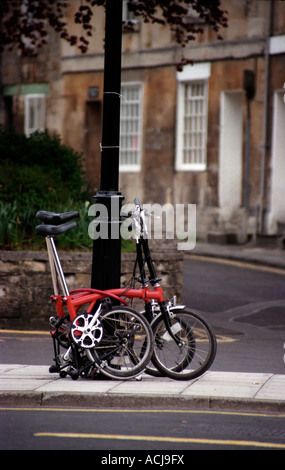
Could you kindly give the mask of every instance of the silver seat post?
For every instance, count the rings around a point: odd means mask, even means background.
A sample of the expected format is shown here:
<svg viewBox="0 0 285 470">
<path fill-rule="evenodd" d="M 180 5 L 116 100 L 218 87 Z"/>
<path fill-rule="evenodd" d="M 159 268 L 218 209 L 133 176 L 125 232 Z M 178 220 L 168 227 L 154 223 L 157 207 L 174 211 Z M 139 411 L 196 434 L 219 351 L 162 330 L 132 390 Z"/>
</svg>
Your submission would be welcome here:
<svg viewBox="0 0 285 470">
<path fill-rule="evenodd" d="M 45 238 L 46 242 L 48 255 L 51 273 L 54 295 L 59 295 L 60 293 L 56 271 L 54 259 L 51 245 L 50 238 L 51 237 L 47 237 Z"/>
<path fill-rule="evenodd" d="M 54 241 L 53 237 L 46 237 L 46 241 L 51 271 L 52 280 L 54 292 L 55 295 L 59 295 L 60 291 L 58 283 L 59 282 L 64 296 L 68 296 L 69 292 L 63 271 L 58 255 L 56 247 Z"/>
</svg>

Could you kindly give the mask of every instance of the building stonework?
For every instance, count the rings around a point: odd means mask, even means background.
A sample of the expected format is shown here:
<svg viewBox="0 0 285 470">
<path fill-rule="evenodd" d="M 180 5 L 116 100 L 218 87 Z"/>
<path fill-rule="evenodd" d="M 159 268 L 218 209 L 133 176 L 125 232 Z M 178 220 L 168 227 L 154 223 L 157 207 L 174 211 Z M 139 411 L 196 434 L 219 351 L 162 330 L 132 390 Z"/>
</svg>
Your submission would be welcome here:
<svg viewBox="0 0 285 470">
<path fill-rule="evenodd" d="M 182 72 L 177 72 L 176 66 L 181 57 L 181 51 L 168 29 L 160 25 L 145 24 L 138 22 L 134 32 L 123 33 L 122 48 L 122 84 L 137 87 L 140 98 L 136 98 L 139 106 L 139 130 L 132 140 L 137 160 L 136 165 L 125 164 L 120 170 L 120 190 L 128 203 L 137 196 L 145 203 L 197 204 L 197 237 L 202 240 L 208 240 L 216 234 L 227 234 L 240 243 L 258 234 L 283 235 L 285 223 L 285 201 L 282 188 L 285 175 L 284 150 L 285 104 L 283 99 L 285 78 L 285 1 L 233 0 L 222 0 L 221 6 L 228 11 L 229 27 L 221 32 L 223 41 L 217 40 L 215 33 L 206 27 L 204 33 L 189 44 L 182 53 L 195 64 L 186 66 Z M 17 129 L 23 132 L 25 117 L 25 95 L 41 91 L 46 101 L 46 127 L 48 131 L 59 133 L 66 144 L 83 153 L 88 181 L 94 193 L 100 188 L 100 151 L 103 97 L 104 59 L 104 9 L 97 8 L 94 18 L 95 36 L 86 55 L 81 55 L 54 34 L 50 33 L 48 45 L 33 58 L 25 58 L 13 53 L 3 52 L 1 60 L 2 98 L 0 102 L 0 123 L 13 122 Z M 255 92 L 250 102 L 250 117 L 244 84 L 246 70 L 253 74 Z M 187 127 L 191 125 L 191 114 L 198 119 L 207 119 L 200 125 L 200 138 L 205 143 L 195 142 L 195 130 L 191 133 Z M 186 116 L 186 93 L 192 95 L 192 106 L 196 98 L 204 108 L 202 113 L 193 108 Z M 72 15 L 80 1 L 76 0 L 68 7 L 67 20 L 74 29 Z M 196 85 L 203 86 L 204 95 L 199 97 Z M 135 118 L 129 115 L 129 122 L 135 124 Z M 194 150 L 204 146 L 202 154 Z M 245 174 L 249 164 L 249 180 Z M 125 158 L 123 146 L 120 157 Z M 247 194 L 250 202 L 246 208 Z"/>
<path fill-rule="evenodd" d="M 0 298 L 1 302 L 0 319 L 0 328 L 33 329 L 49 329 L 48 322 L 50 316 L 56 313 L 54 304 L 50 298 L 53 294 L 51 277 L 47 253 L 43 251 L 0 251 Z M 182 302 L 183 252 L 176 250 L 176 245 L 170 240 L 160 244 L 154 243 L 152 252 L 153 260 L 157 269 L 158 276 L 162 278 L 161 284 L 164 290 L 165 299 L 169 300 L 176 294 L 178 302 Z M 92 253 L 88 252 L 59 252 L 69 290 L 90 286 L 91 278 Z M 122 253 L 121 276 L 121 283 L 122 287 L 132 278 L 135 259 L 135 253 Z M 140 303 L 137 308 L 143 308 L 143 303 Z"/>
</svg>

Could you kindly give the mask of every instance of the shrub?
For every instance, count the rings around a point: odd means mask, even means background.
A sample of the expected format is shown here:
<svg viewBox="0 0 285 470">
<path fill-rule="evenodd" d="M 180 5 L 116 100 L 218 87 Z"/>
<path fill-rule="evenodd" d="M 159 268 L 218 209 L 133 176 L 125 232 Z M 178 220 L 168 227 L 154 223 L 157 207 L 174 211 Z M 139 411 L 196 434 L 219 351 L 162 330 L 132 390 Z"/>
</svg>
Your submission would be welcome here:
<svg viewBox="0 0 285 470">
<path fill-rule="evenodd" d="M 72 210 L 80 210 L 83 216 L 84 201 L 90 199 L 82 166 L 82 155 L 62 144 L 59 136 L 51 136 L 46 132 L 36 132 L 29 137 L 12 131 L 8 131 L 0 125 L 0 153 L 1 157 L 0 168 L 0 244 L 15 247 L 28 243 L 31 239 L 35 240 L 34 229 L 39 222 L 35 218 L 36 212 L 40 209 L 62 212 Z M 76 244 L 75 240 L 70 236 L 65 236 L 66 244 Z"/>
<path fill-rule="evenodd" d="M 53 192 L 59 202 L 66 200 L 66 194 L 69 193 L 74 200 L 85 199 L 87 187 L 82 165 L 82 155 L 70 148 L 62 144 L 59 136 L 55 135 L 51 136 L 46 132 L 36 132 L 29 137 L 19 134 L 14 131 L 8 131 L 2 126 L 0 126 L 0 153 L 1 157 L 0 176 L 0 199 L 8 201 L 15 200 L 21 200 L 22 195 L 33 193 L 37 197 L 45 201 L 51 197 Z"/>
</svg>

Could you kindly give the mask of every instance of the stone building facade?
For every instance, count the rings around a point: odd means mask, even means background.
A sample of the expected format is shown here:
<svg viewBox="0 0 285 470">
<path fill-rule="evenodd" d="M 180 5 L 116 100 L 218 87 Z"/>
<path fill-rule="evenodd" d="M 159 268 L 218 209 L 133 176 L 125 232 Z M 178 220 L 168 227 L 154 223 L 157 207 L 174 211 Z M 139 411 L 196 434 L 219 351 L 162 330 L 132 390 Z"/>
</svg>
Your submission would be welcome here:
<svg viewBox="0 0 285 470">
<path fill-rule="evenodd" d="M 185 66 L 182 72 L 177 72 L 176 65 L 181 57 L 181 51 L 168 29 L 162 26 L 136 22 L 134 32 L 123 32 L 121 119 L 120 189 L 128 203 L 137 195 L 145 203 L 197 204 L 197 236 L 205 240 L 216 234 L 226 234 L 241 242 L 258 233 L 278 234 L 283 232 L 285 221 L 285 202 L 283 184 L 285 173 L 284 145 L 285 111 L 284 94 L 285 72 L 285 2 L 280 0 L 222 0 L 222 6 L 228 11 L 229 27 L 222 31 L 223 40 L 219 41 L 209 28 L 182 52 L 195 64 Z M 13 53 L 3 52 L 1 59 L 1 74 L 2 96 L 0 107 L 0 122 L 9 125 L 13 122 L 17 129 L 30 133 L 36 126 L 60 134 L 64 143 L 83 153 L 89 182 L 95 193 L 100 183 L 100 149 L 103 93 L 104 61 L 104 10 L 98 7 L 94 18 L 96 30 L 94 38 L 86 55 L 82 55 L 51 32 L 47 46 L 34 57 L 25 58 Z M 246 77 L 252 80 L 254 91 L 248 111 L 245 84 Z M 69 7 L 67 19 L 72 25 L 74 9 L 80 1 L 74 0 Z M 37 122 L 29 122 L 34 109 L 38 109 Z M 189 21 L 195 21 L 195 16 L 189 14 Z M 79 26 L 72 26 L 80 34 Z"/>
</svg>

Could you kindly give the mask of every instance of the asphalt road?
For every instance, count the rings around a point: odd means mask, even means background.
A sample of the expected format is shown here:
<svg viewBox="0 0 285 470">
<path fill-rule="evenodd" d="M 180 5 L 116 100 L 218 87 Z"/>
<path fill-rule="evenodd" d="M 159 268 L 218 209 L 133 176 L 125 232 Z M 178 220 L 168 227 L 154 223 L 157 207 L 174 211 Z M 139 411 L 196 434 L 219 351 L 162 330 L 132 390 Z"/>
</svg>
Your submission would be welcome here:
<svg viewBox="0 0 285 470">
<path fill-rule="evenodd" d="M 93 465 L 104 468 L 109 464 L 124 464 L 124 467 L 137 468 L 139 464 L 164 467 L 172 464 L 180 468 L 190 467 L 194 455 L 188 452 L 194 450 L 271 450 L 285 449 L 285 441 L 284 414 L 249 413 L 228 411 L 224 412 L 204 410 L 128 410 L 77 408 L 9 408 L 1 407 L 0 411 L 1 427 L 5 432 L 0 433 L 0 450 L 100 450 L 91 456 Z M 132 457 L 132 460 L 116 461 L 119 456 Z"/>
<path fill-rule="evenodd" d="M 265 372 L 279 374 L 283 374 L 285 370 L 284 356 L 285 332 L 285 273 L 278 273 L 269 267 L 249 266 L 236 262 L 189 257 L 184 261 L 184 282 L 183 301 L 204 316 L 214 328 L 218 339 L 218 348 L 216 358 L 211 370 L 246 372 Z"/>
</svg>

